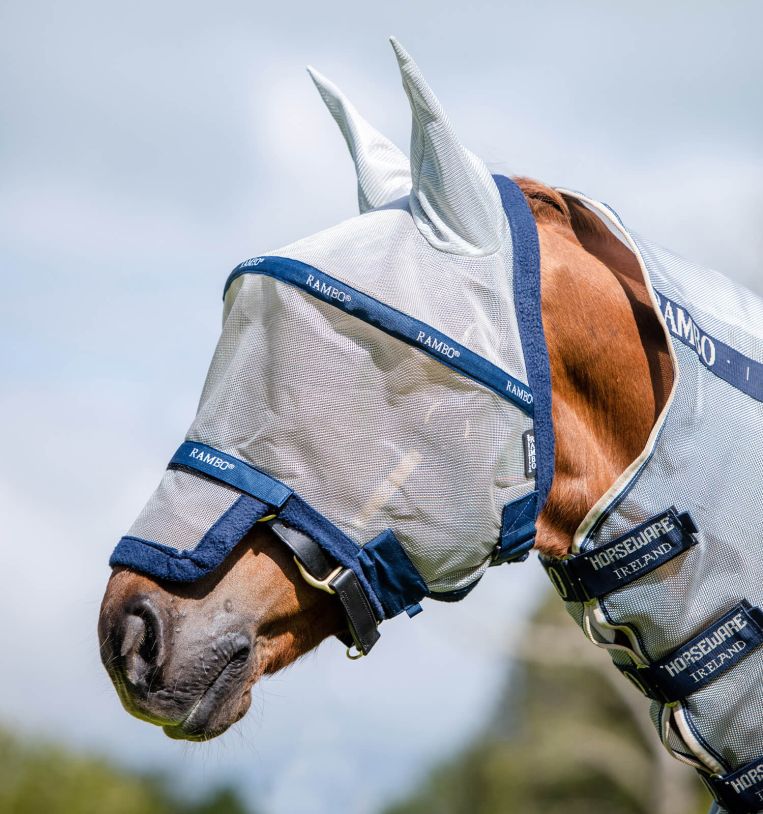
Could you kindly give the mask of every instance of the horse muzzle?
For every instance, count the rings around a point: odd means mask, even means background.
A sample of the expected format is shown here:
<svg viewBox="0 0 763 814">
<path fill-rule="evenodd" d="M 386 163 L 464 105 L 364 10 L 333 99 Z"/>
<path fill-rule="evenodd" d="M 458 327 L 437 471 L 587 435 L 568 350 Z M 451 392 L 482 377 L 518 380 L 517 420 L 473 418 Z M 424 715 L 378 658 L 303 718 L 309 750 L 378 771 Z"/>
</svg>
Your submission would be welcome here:
<svg viewBox="0 0 763 814">
<path fill-rule="evenodd" d="M 159 593 L 146 592 L 120 598 L 126 592 L 116 592 L 103 606 L 99 621 L 99 631 L 101 658 L 125 709 L 136 717 L 162 727 L 170 738 L 205 741 L 222 733 L 245 714 L 250 704 L 250 689 L 254 672 L 254 650 L 251 637 L 247 631 L 230 629 L 230 624 L 206 626 L 202 634 L 198 625 L 186 624 L 186 614 L 164 601 Z"/>
</svg>

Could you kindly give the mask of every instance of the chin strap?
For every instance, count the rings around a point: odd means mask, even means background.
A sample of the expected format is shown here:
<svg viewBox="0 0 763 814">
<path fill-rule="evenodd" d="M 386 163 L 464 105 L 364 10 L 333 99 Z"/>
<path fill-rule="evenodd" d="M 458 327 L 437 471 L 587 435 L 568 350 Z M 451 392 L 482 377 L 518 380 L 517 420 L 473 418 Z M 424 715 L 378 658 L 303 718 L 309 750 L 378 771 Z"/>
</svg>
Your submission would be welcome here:
<svg viewBox="0 0 763 814">
<path fill-rule="evenodd" d="M 323 549 L 309 536 L 275 518 L 268 524 L 281 541 L 291 550 L 303 579 L 314 588 L 337 596 L 342 606 L 346 618 L 348 631 L 337 636 L 348 647 L 347 654 L 352 660 L 367 655 L 380 637 L 377 620 L 356 575 L 352 570 L 332 562 Z"/>
</svg>

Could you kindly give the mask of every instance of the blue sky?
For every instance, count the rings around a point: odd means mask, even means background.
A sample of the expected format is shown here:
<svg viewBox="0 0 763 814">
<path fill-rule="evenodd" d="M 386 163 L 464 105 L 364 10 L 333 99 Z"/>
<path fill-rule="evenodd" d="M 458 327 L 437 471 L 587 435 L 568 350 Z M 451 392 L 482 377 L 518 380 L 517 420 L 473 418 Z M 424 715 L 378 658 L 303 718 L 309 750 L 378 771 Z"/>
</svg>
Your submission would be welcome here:
<svg viewBox="0 0 763 814">
<path fill-rule="evenodd" d="M 761 100 L 763 7 L 758 3 L 471 2 L 452 9 L 427 0 L 413 4 L 189 2 L 111 4 L 84 0 L 62 3 L 7 0 L 0 6 L 0 240 L 2 376 L 0 403 L 6 465 L 0 475 L 0 563 L 5 579 L 0 601 L 3 670 L 0 719 L 97 749 L 131 765 L 163 768 L 193 785 L 231 777 L 270 814 L 329 811 L 337 794 L 347 812 L 370 812 L 420 777 L 433 760 L 459 746 L 487 717 L 522 615 L 544 584 L 533 566 L 497 569 L 461 607 L 429 607 L 415 620 L 390 623 L 372 659 L 351 665 L 333 642 L 262 686 L 243 726 L 205 749 L 179 744 L 123 714 L 98 661 L 94 627 L 111 548 L 143 504 L 191 420 L 219 327 L 222 283 L 235 263 L 355 214 L 354 176 L 344 145 L 303 69 L 309 62 L 340 84 L 366 115 L 404 149 L 409 141 L 409 113 L 386 36 L 394 32 L 416 58 L 467 145 L 496 169 L 583 190 L 612 204 L 635 231 L 763 291 L 763 105 Z M 341 778 L 366 771 L 363 795 Z"/>
</svg>

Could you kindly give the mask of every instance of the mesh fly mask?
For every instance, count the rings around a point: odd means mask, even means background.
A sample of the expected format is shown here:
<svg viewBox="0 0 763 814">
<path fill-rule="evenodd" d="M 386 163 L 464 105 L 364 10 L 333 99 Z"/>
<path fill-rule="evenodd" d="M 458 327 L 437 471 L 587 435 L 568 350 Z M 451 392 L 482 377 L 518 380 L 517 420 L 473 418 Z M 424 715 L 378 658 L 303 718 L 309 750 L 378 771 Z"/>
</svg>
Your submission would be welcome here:
<svg viewBox="0 0 763 814">
<path fill-rule="evenodd" d="M 413 150 L 418 171 L 401 172 L 402 154 L 367 125 L 334 87 L 316 74 L 314 78 L 345 133 L 358 166 L 361 215 L 275 252 L 247 260 L 235 269 L 225 285 L 223 328 L 193 424 L 150 500 L 110 559 L 164 580 L 193 581 L 215 569 L 256 522 L 267 522 L 293 552 L 306 580 L 338 595 L 348 620 L 347 641 L 366 654 L 378 637 L 377 624 L 405 610 L 413 616 L 423 598 L 460 599 L 474 586 L 489 565 L 525 558 L 534 541 L 534 522 L 551 484 L 553 460 L 548 362 L 541 324 L 537 230 L 524 196 L 512 180 L 491 177 L 482 163 L 457 143 L 448 122 L 414 64 L 401 50 L 398 55 L 414 113 Z M 432 170 L 449 168 L 448 188 Z M 401 177 L 412 191 L 400 198 Z"/>
</svg>

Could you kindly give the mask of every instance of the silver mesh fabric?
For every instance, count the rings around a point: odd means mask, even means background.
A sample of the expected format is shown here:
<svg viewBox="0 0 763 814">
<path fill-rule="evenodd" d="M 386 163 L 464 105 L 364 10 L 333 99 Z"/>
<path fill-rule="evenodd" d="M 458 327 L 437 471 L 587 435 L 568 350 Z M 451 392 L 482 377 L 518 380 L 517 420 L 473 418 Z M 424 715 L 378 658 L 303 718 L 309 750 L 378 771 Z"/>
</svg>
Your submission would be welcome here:
<svg viewBox="0 0 763 814">
<path fill-rule="evenodd" d="M 575 539 L 578 549 L 589 550 L 609 542 L 673 505 L 681 512 L 689 511 L 698 529 L 698 544 L 691 550 L 586 609 L 586 620 L 597 637 L 611 636 L 610 625 L 636 630 L 642 657 L 651 662 L 671 653 L 745 598 L 753 605 L 763 606 L 763 515 L 760 496 L 763 467 L 763 404 L 724 381 L 700 363 L 696 351 L 670 335 L 679 376 L 660 431 L 642 457 L 592 511 Z M 761 716 L 763 712 L 763 651 L 757 649 L 726 673 L 673 708 L 653 707 L 654 722 L 666 721 L 665 742 L 680 757 L 710 771 L 724 773 L 763 755 Z M 657 291 L 672 301 L 682 304 L 703 331 L 757 361 L 763 361 L 763 301 L 716 273 L 697 267 L 627 232 L 641 258 L 648 278 Z M 618 664 L 633 663 L 624 651 L 611 651 Z M 592 521 L 604 517 L 598 529 Z M 614 217 L 610 225 L 619 228 Z"/>
<path fill-rule="evenodd" d="M 183 471 L 169 469 L 162 478 L 158 487 L 126 535 L 151 541 L 181 551 L 191 551 L 216 521 L 227 511 L 240 496 L 240 492 L 224 484 Z"/>
<path fill-rule="evenodd" d="M 360 545 L 391 528 L 430 589 L 439 592 L 465 588 L 482 574 L 499 539 L 503 506 L 533 490 L 535 481 L 525 476 L 521 434 L 532 427 L 531 419 L 506 400 L 416 348 L 287 283 L 260 274 L 245 274 L 234 281 L 226 297 L 223 329 L 188 437 L 244 460 L 283 482 Z M 513 303 L 511 240 L 508 235 L 500 251 L 485 257 L 465 257 L 436 250 L 421 236 L 403 200 L 387 208 L 375 210 L 271 254 L 303 262 L 436 329 L 502 368 L 521 382 L 527 381 Z M 237 492 L 185 473 L 169 471 L 130 534 L 184 550 L 192 550 L 208 527 L 230 506 Z"/>
</svg>

